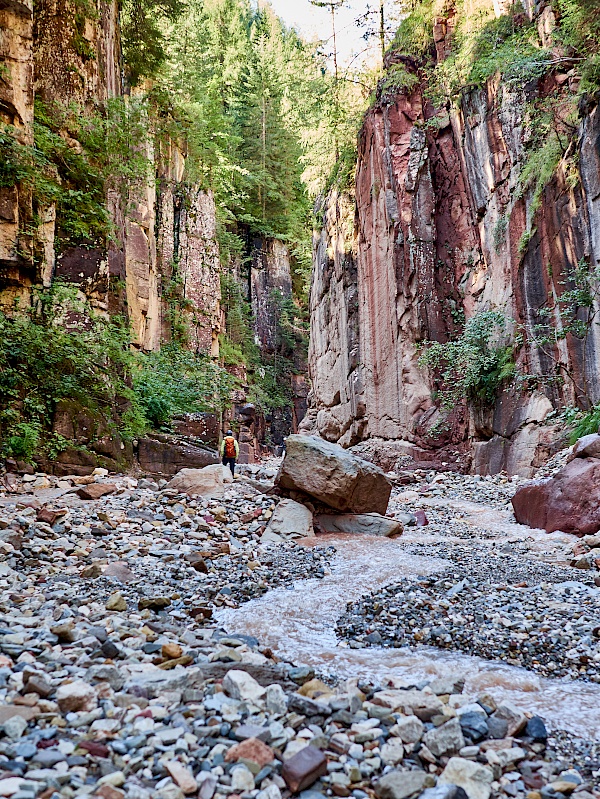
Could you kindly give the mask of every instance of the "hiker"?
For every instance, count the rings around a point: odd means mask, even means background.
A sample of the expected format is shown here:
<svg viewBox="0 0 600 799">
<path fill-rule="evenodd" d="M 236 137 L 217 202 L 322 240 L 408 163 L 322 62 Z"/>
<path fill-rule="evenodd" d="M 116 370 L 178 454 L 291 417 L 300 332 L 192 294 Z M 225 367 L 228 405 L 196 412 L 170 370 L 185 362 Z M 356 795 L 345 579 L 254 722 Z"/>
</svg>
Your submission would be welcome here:
<svg viewBox="0 0 600 799">
<path fill-rule="evenodd" d="M 235 467 L 236 461 L 239 456 L 239 445 L 231 430 L 227 430 L 227 434 L 221 443 L 220 453 L 222 457 L 222 462 L 224 466 L 229 466 L 234 477 L 235 475 Z"/>
</svg>

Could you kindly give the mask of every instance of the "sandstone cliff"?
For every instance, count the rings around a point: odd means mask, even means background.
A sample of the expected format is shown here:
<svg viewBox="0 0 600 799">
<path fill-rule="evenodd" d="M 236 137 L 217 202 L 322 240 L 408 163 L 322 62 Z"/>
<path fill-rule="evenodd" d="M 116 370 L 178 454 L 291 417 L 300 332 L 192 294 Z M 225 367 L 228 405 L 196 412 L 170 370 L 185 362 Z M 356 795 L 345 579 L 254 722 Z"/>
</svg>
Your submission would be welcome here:
<svg viewBox="0 0 600 799">
<path fill-rule="evenodd" d="M 584 406 L 600 401 L 599 330 L 593 323 L 583 338 L 567 333 L 542 346 L 530 331 L 546 321 L 541 309 L 554 308 L 550 325 L 561 328 L 557 299 L 583 260 L 594 270 L 600 263 L 600 148 L 600 109 L 589 99 L 578 122 L 576 167 L 563 158 L 537 201 L 533 191 L 519 189 L 528 132 L 526 109 L 531 98 L 569 89 L 571 64 L 550 69 L 536 81 L 506 84 L 495 74 L 482 88 L 463 92 L 458 107 L 434 109 L 424 81 L 381 96 L 367 114 L 360 134 L 354 197 L 330 194 L 325 203 L 322 231 L 316 242 L 311 298 L 310 374 L 313 382 L 312 407 L 304 426 L 347 446 L 369 437 L 405 440 L 418 461 L 438 450 L 440 460 L 457 460 L 479 473 L 506 471 L 528 475 L 561 441 L 551 421 L 554 411 L 568 405 Z M 446 341 L 458 334 L 462 320 L 491 307 L 502 310 L 512 328 L 517 370 L 528 379 L 504 386 L 492 407 L 475 403 L 440 412 L 435 375 L 419 365 L 419 348 L 425 340 Z M 434 30 L 438 60 L 444 57 L 449 24 L 438 17 Z M 413 62 L 390 55 L 388 69 L 401 62 L 410 71 L 418 71 Z M 541 37 L 548 24 L 548 8 L 538 20 Z M 595 314 L 595 299 L 588 313 Z"/>
<path fill-rule="evenodd" d="M 106 181 L 104 203 L 108 216 L 107 235 L 92 240 L 59 238 L 62 212 L 55 201 L 41 206 L 23 180 L 0 190 L 0 306 L 12 307 L 17 297 L 27 306 L 31 289 L 37 285 L 49 286 L 56 277 L 78 287 L 98 313 L 124 312 L 131 324 L 134 343 L 143 350 L 152 350 L 171 335 L 173 302 L 178 302 L 190 330 L 190 348 L 217 355 L 221 321 L 218 247 L 216 240 L 216 216 L 213 195 L 187 176 L 184 144 L 164 138 L 161 142 L 150 135 L 137 145 L 148 164 L 147 179 L 128 182 L 126 175 Z M 34 103 L 44 111 L 58 109 L 64 114 L 64 124 L 56 123 L 56 133 L 76 155 L 83 151 L 64 109 L 76 109 L 78 117 L 96 119 L 106 114 L 109 101 L 123 97 L 118 4 L 99 0 L 97 7 L 82 10 L 68 0 L 42 1 L 33 9 L 26 4 L 11 4 L 2 11 L 2 52 L 9 74 L 0 84 L 2 121 L 9 124 L 24 146 L 34 142 Z M 85 185 L 72 187 L 83 195 L 87 189 Z M 150 131 L 154 122 L 148 117 L 147 127 Z"/>
</svg>

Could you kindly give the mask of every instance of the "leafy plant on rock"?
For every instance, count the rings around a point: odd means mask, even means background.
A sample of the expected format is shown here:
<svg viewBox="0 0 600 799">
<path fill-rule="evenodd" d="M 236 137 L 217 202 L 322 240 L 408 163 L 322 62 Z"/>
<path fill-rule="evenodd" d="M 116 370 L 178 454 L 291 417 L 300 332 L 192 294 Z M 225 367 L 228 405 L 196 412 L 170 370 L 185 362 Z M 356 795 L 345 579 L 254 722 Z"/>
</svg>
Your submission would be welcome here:
<svg viewBox="0 0 600 799">
<path fill-rule="evenodd" d="M 514 376 L 516 371 L 512 345 L 507 342 L 507 318 L 499 311 L 488 310 L 479 312 L 466 321 L 462 334 L 456 340 L 445 342 L 427 342 L 418 364 L 434 371 L 440 386 L 438 395 L 444 407 L 450 408 L 466 400 L 487 403 L 493 403 L 502 384 Z"/>
</svg>

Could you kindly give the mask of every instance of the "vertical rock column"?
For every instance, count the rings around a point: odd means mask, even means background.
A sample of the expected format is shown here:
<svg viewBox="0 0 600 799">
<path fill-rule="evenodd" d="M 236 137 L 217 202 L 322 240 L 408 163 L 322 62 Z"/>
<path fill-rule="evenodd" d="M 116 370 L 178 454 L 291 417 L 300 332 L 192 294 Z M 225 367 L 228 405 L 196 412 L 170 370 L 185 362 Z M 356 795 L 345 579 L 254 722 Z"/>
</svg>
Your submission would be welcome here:
<svg viewBox="0 0 600 799">
<path fill-rule="evenodd" d="M 10 125 L 20 144 L 29 145 L 33 144 L 33 11 L 32 0 L 23 0 L 22 2 L 4 3 L 0 9 L 0 60 L 5 71 L 0 82 L 0 118 L 3 123 Z M 31 217 L 31 196 L 23 186 L 0 188 L 0 302 L 9 306 L 22 291 L 23 284 L 34 279 L 31 269 L 27 269 L 31 253 L 31 240 L 22 233 L 22 224 Z"/>
<path fill-rule="evenodd" d="M 173 313 L 179 314 L 188 331 L 190 349 L 217 357 L 219 350 L 218 338 L 221 328 L 220 264 L 216 224 L 216 211 L 213 193 L 185 181 L 185 157 L 175 143 L 169 142 L 157 156 L 157 173 L 159 180 L 159 193 L 157 199 L 157 268 L 160 275 L 162 298 L 162 339 L 169 340 L 173 334 L 170 328 Z"/>
</svg>

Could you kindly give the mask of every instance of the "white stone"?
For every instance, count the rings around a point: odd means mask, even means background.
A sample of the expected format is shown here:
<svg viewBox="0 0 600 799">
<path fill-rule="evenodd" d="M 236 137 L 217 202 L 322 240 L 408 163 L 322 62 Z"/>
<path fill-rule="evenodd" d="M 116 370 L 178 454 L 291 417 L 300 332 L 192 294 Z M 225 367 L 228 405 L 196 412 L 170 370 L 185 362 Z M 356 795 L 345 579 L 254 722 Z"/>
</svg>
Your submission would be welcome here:
<svg viewBox="0 0 600 799">
<path fill-rule="evenodd" d="M 392 735 L 396 736 L 405 743 L 415 743 L 421 740 L 424 733 L 424 725 L 422 721 L 415 716 L 408 716 L 404 717 L 400 717 L 390 731 Z"/>
<path fill-rule="evenodd" d="M 255 783 L 253 775 L 247 767 L 242 765 L 240 765 L 233 768 L 230 773 L 231 779 L 231 788 L 237 793 L 241 794 L 251 791 L 255 789 Z"/>
<path fill-rule="evenodd" d="M 92 711 L 96 706 L 96 691 L 92 686 L 82 680 L 78 680 L 71 683 L 64 684 L 59 687 L 56 692 L 56 700 L 60 708 L 63 713 L 83 711 Z"/>
<path fill-rule="evenodd" d="M 11 777 L 4 779 L 0 779 L 0 797 L 9 797 L 18 792 L 22 785 L 27 781 L 22 777 Z"/>
<path fill-rule="evenodd" d="M 246 672 L 241 670 L 230 670 L 225 676 L 223 683 L 223 689 L 232 699 L 251 701 L 258 701 L 265 695 L 266 691 L 253 677 Z"/>
<path fill-rule="evenodd" d="M 16 715 L 6 720 L 2 726 L 4 732 L 7 737 L 14 740 L 21 738 L 28 726 L 28 722 L 21 716 Z"/>
<path fill-rule="evenodd" d="M 279 684 L 273 684 L 266 687 L 266 707 L 269 712 L 276 715 L 284 715 L 287 711 L 287 698 L 285 692 Z"/>
<path fill-rule="evenodd" d="M 489 767 L 460 757 L 452 757 L 449 761 L 438 781 L 440 783 L 461 786 L 470 799 L 489 799 L 493 777 L 493 772 Z"/>
<path fill-rule="evenodd" d="M 398 738 L 390 738 L 389 741 L 384 744 L 381 749 L 381 758 L 386 765 L 395 765 L 401 762 L 404 756 L 404 747 L 402 741 Z"/>
<path fill-rule="evenodd" d="M 279 787 L 275 784 L 271 784 L 266 788 L 260 791 L 257 795 L 256 799 L 281 799 L 281 791 Z"/>
</svg>

